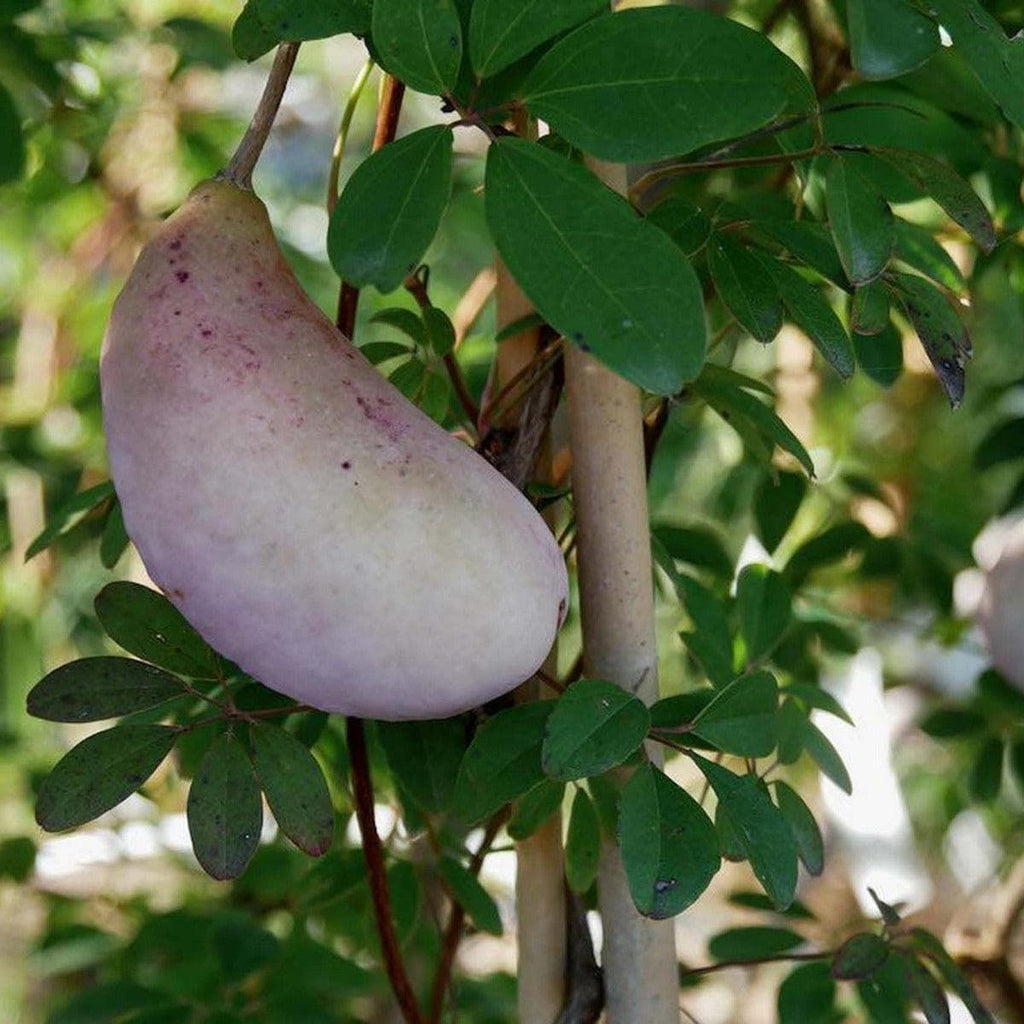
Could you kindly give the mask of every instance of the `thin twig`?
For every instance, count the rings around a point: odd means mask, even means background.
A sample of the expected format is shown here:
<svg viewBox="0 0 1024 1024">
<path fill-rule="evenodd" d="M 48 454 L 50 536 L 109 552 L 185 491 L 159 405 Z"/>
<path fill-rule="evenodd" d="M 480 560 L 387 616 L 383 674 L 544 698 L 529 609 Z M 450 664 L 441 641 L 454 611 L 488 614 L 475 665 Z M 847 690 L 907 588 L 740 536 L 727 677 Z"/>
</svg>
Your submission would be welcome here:
<svg viewBox="0 0 1024 1024">
<path fill-rule="evenodd" d="M 392 915 L 383 849 L 374 818 L 374 802 L 363 720 L 350 715 L 346 720 L 346 735 L 351 771 L 354 806 L 362 838 L 362 846 L 384 965 L 393 991 L 406 1024 L 425 1024 L 406 970 Z"/>
<path fill-rule="evenodd" d="M 338 200 L 340 167 L 343 159 L 349 131 L 354 113 L 366 83 L 375 65 L 373 60 L 369 58 L 360 71 L 353 83 L 340 123 L 330 165 L 326 201 L 328 214 L 332 213 Z"/>
<path fill-rule="evenodd" d="M 251 189 L 252 172 L 265 144 L 276 116 L 299 49 L 299 43 L 284 43 L 278 47 L 264 89 L 246 132 L 224 170 L 217 176 L 219 180 L 226 180 L 242 188 Z"/>
<path fill-rule="evenodd" d="M 736 967 L 754 967 L 764 964 L 778 962 L 801 962 L 814 961 L 831 958 L 835 955 L 835 951 L 821 951 L 806 953 L 785 953 L 750 959 L 723 960 L 716 963 L 681 971 L 679 976 L 681 980 L 697 977 Z"/>
</svg>

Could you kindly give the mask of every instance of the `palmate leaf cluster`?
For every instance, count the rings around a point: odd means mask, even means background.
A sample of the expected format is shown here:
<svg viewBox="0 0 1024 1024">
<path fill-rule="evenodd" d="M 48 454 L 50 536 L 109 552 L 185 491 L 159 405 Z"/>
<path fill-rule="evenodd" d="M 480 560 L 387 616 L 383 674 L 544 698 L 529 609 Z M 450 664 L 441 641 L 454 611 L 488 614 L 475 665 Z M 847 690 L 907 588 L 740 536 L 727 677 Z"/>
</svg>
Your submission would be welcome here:
<svg viewBox="0 0 1024 1024">
<path fill-rule="evenodd" d="M 860 502 L 899 505 L 870 479 L 847 468 L 816 484 L 817 458 L 774 410 L 774 392 L 743 358 L 793 324 L 812 341 L 826 386 L 895 385 L 906 378 L 903 336 L 914 331 L 951 405 L 970 399 L 966 305 L 984 272 L 1020 261 L 1014 236 L 1021 226 L 1019 138 L 1024 72 L 1016 45 L 981 3 L 847 0 L 841 20 L 854 73 L 840 90 L 814 61 L 731 19 L 675 5 L 612 15 L 594 0 L 509 4 L 503 0 L 248 0 L 231 36 L 237 57 L 253 61 L 280 42 L 356 34 L 373 60 L 413 90 L 437 97 L 435 119 L 361 161 L 347 178 L 326 230 L 326 251 L 336 274 L 354 286 L 396 293 L 426 257 L 460 185 L 457 132 L 486 135 L 481 204 L 493 245 L 554 336 L 591 353 L 694 427 L 707 409 L 735 432 L 745 454 L 733 489 L 767 555 L 741 568 L 725 531 L 677 514 L 655 517 L 650 536 L 661 601 L 676 605 L 688 687 L 648 707 L 604 679 L 575 678 L 557 701 L 498 708 L 441 722 L 376 724 L 371 731 L 372 767 L 399 809 L 405 835 L 435 837 L 425 860 L 397 842 L 388 848 L 388 882 L 402 939 L 437 953 L 426 894 L 439 889 L 463 906 L 474 929 L 501 935 L 501 912 L 471 869 L 470 830 L 507 813 L 507 836 L 523 841 L 565 808 L 566 882 L 592 905 L 601 838 L 619 843 L 634 904 L 652 919 L 678 915 L 702 895 L 725 861 L 747 862 L 762 891 L 735 894 L 736 905 L 765 914 L 765 925 L 725 929 L 708 946 L 713 960 L 754 960 L 808 949 L 799 924 L 813 916 L 796 897 L 799 874 L 823 871 L 826 844 L 798 783 L 810 766 L 847 791 L 848 771 L 813 714 L 849 717 L 819 681 L 825 663 L 858 650 L 858 628 L 821 599 L 821 584 L 852 568 L 865 586 L 884 585 L 950 612 L 951 570 L 921 533 L 876 537 L 855 515 Z M 166 757 L 191 784 L 187 807 L 194 853 L 212 877 L 231 880 L 255 917 L 224 910 L 152 915 L 110 961 L 119 977 L 79 998 L 78 1006 L 140 1022 L 216 1008 L 224 1022 L 322 1012 L 326 1021 L 382 987 L 382 980 L 297 928 L 285 940 L 255 922 L 278 909 L 317 923 L 350 949 L 376 949 L 360 857 L 341 833 L 349 818 L 345 752 L 337 722 L 278 698 L 211 651 L 159 594 L 116 582 L 99 594 L 95 615 L 111 639 L 131 655 L 76 660 L 47 675 L 29 695 L 29 713 L 59 723 L 119 721 L 73 748 L 40 786 L 35 812 L 42 827 L 58 831 L 92 820 L 141 787 L 154 791 Z M 932 1022 L 949 1019 L 944 990 L 956 991 L 979 1022 L 990 1019 L 953 963 L 929 934 L 904 927 L 897 917 L 877 932 L 859 932 L 827 962 L 798 966 L 777 993 L 780 1021 L 839 1019 L 851 990 L 867 1019 L 906 1020 L 914 1005 Z M 455 346 L 454 311 L 395 303 L 373 317 L 387 337 L 362 348 L 412 400 L 445 426 L 457 423 L 444 362 Z M 923 721 L 925 731 L 968 751 L 971 797 L 992 803 L 1004 791 L 1003 760 L 1024 779 L 1020 700 L 991 672 L 970 709 L 940 707 Z M 99 533 L 102 564 L 113 569 L 128 544 L 111 484 L 99 484 L 61 502 L 29 554 Z M 15 141 L 0 155 L 0 180 L 15 180 L 29 168 L 33 125 L 18 113 L 18 86 L 0 73 L 0 135 Z M 1019 419 L 997 421 L 976 453 L 979 470 L 994 471 L 1021 458 Z M 154 965 L 171 959 L 204 976 L 191 987 L 150 986 Z M 634 165 L 629 195 L 610 191 L 593 160 Z M 264 797 L 281 832 L 316 864 L 282 844 L 259 846 Z M 536 142 L 507 133 L 514 117 L 540 119 L 548 131 Z M 31 35 L 13 22 L 30 2 L 0 13 L 15 42 Z M 459 997 L 470 1016 L 488 1017 L 469 984 Z M 308 973 L 308 1002 L 286 997 Z M 830 509 L 807 535 L 821 493 Z M 20 851 L 3 849 L 15 873 Z M 940 46 L 939 22 L 954 45 Z"/>
</svg>

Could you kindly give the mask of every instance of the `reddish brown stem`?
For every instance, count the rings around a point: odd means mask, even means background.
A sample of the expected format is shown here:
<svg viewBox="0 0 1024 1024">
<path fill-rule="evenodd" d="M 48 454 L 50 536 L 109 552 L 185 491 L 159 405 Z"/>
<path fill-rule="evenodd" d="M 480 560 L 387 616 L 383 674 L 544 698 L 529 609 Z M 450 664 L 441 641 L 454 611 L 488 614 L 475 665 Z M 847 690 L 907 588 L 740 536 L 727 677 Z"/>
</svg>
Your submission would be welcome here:
<svg viewBox="0 0 1024 1024">
<path fill-rule="evenodd" d="M 392 915 L 383 848 L 375 823 L 373 794 L 363 720 L 350 715 L 346 720 L 346 736 L 350 763 L 354 805 L 362 839 L 362 845 L 384 965 L 391 986 L 406 1024 L 425 1024 L 406 970 Z"/>
<path fill-rule="evenodd" d="M 442 942 L 442 949 L 435 976 L 431 994 L 428 1024 L 439 1024 L 443 1010 L 445 995 L 448 989 L 455 957 L 461 937 L 465 921 L 465 911 L 461 904 L 453 902 Z M 483 860 L 489 851 L 498 832 L 506 820 L 509 812 L 507 807 L 490 818 L 481 844 L 471 860 L 469 867 L 470 872 L 475 875 L 479 873 Z"/>
<path fill-rule="evenodd" d="M 376 152 L 394 139 L 396 132 L 405 90 L 405 84 L 388 74 L 384 80 L 380 104 L 378 110 L 371 152 Z M 353 339 L 359 296 L 359 288 L 346 281 L 341 281 L 336 318 L 336 324 L 344 336 Z"/>
</svg>

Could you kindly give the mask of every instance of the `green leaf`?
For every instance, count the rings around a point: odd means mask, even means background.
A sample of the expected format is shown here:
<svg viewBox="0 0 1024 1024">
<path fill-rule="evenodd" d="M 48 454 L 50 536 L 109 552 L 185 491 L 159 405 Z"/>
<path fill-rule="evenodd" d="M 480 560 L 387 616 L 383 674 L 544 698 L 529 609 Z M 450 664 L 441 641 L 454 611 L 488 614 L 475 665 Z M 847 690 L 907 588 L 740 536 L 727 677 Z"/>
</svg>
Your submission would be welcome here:
<svg viewBox="0 0 1024 1024">
<path fill-rule="evenodd" d="M 454 326 L 445 312 L 437 307 L 430 306 L 422 310 L 423 321 L 428 344 L 435 355 L 442 358 L 452 352 L 456 340 Z"/>
<path fill-rule="evenodd" d="M 808 706 L 822 710 L 837 717 L 851 725 L 855 724 L 848 713 L 834 696 L 820 686 L 813 684 L 791 683 L 786 686 L 782 692 L 784 696 L 794 696 Z"/>
<path fill-rule="evenodd" d="M 240 58 L 251 61 L 266 53 L 279 42 L 290 42 L 320 39 L 346 33 L 364 35 L 369 31 L 372 0 L 322 0 L 312 5 L 304 0 L 248 0 L 233 28 L 232 41 L 235 51 Z"/>
<path fill-rule="evenodd" d="M 834 746 L 817 726 L 806 719 L 804 726 L 802 739 L 804 748 L 825 775 L 839 788 L 848 794 L 852 793 L 852 784 L 847 770 Z"/>
<path fill-rule="evenodd" d="M 1014 461 L 1024 458 L 1024 417 L 999 422 L 981 441 L 974 453 L 974 465 L 980 470 L 986 470 L 1010 461 Z"/>
<path fill-rule="evenodd" d="M 884 965 L 890 954 L 890 948 L 887 941 L 875 933 L 864 932 L 856 934 L 843 943 L 832 959 L 831 971 L 834 978 L 841 980 L 860 980 L 873 974 Z"/>
<path fill-rule="evenodd" d="M 374 365 L 378 365 L 391 359 L 410 356 L 412 349 L 406 345 L 398 342 L 372 342 L 361 345 L 359 349 L 362 355 Z"/>
<path fill-rule="evenodd" d="M 600 855 L 600 825 L 596 809 L 584 790 L 579 787 L 573 801 L 565 848 L 565 866 L 566 880 L 570 888 L 577 893 L 586 893 L 596 879 Z"/>
<path fill-rule="evenodd" d="M 682 727 L 688 727 L 700 712 L 715 699 L 717 691 L 710 687 L 674 695 L 657 701 L 650 709 L 652 729 L 667 731 L 680 731 Z"/>
<path fill-rule="evenodd" d="M 837 986 L 832 978 L 828 965 L 821 963 L 810 963 L 796 966 L 779 986 L 777 997 L 778 1024 L 833 1024 L 846 1018 L 836 1014 L 835 1001 Z"/>
<path fill-rule="evenodd" d="M 128 981 L 115 981 L 100 983 L 76 994 L 63 1006 L 47 1018 L 47 1024 L 120 1024 L 123 1020 L 134 1024 L 142 1013 L 170 1000 L 166 993 Z M 178 1016 L 178 1020 L 187 1019 L 188 1010 L 177 1005 L 174 1009 Z"/>
<path fill-rule="evenodd" d="M 0 138 L 4 139 L 4 144 L 0 148 L 0 185 L 17 180 L 24 171 L 26 154 L 22 133 L 21 119 L 10 93 L 0 84 Z"/>
<path fill-rule="evenodd" d="M 767 236 L 795 258 L 806 264 L 823 277 L 848 290 L 850 285 L 838 256 L 832 237 L 825 226 L 808 220 L 795 221 L 781 219 L 763 218 L 752 220 L 750 227 L 755 233 Z"/>
<path fill-rule="evenodd" d="M 707 214 L 697 206 L 678 196 L 670 195 L 646 214 L 646 219 L 663 230 L 687 256 L 693 256 L 705 246 L 711 233 L 711 222 Z"/>
<path fill-rule="evenodd" d="M 302 851 L 314 857 L 322 855 L 331 845 L 334 829 L 334 811 L 327 785 L 319 765 L 304 745 L 280 727 L 265 723 L 258 723 L 250 727 L 254 767 L 268 804 L 281 830 Z"/>
<path fill-rule="evenodd" d="M 921 928 L 913 928 L 910 933 L 915 946 L 937 969 L 945 985 L 958 996 L 972 1016 L 975 1024 L 995 1024 L 993 1017 L 981 1002 L 970 982 L 936 937 Z"/>
<path fill-rule="evenodd" d="M 939 35 L 935 23 L 905 0 L 847 0 L 846 7 L 852 62 L 855 69 L 867 79 L 892 78 L 908 72 L 921 65 L 939 49 Z"/>
<path fill-rule="evenodd" d="M 382 66 L 412 89 L 428 94 L 442 95 L 451 91 L 457 83 L 463 48 L 462 26 L 457 7 L 453 0 L 373 0 L 371 31 L 373 42 Z"/>
<path fill-rule="evenodd" d="M 909 995 L 907 991 L 902 964 L 903 954 L 894 949 L 885 963 L 874 975 L 856 982 L 856 992 L 867 1013 L 865 1018 L 875 1024 L 908 1024 L 907 1006 Z"/>
<path fill-rule="evenodd" d="M 706 333 L 702 298 L 696 274 L 681 252 L 658 228 L 637 216 L 626 201 L 609 190 L 587 169 L 538 145 L 506 137 L 490 147 L 487 158 L 485 200 L 487 220 L 501 256 L 527 296 L 555 329 L 629 380 L 659 394 L 672 394 L 700 371 L 705 355 Z M 596 22 L 618 20 L 623 14 Z"/>
<path fill-rule="evenodd" d="M 326 243 L 332 266 L 342 278 L 360 287 L 372 284 L 383 294 L 394 290 L 413 271 L 435 235 L 451 190 L 453 134 L 448 126 L 436 125 L 418 130 L 383 147 L 358 166 L 346 184 L 331 216 Z"/>
<path fill-rule="evenodd" d="M 763 262 L 729 234 L 715 232 L 708 245 L 708 265 L 719 298 L 740 324 L 757 340 L 763 343 L 770 343 L 782 327 L 782 305 L 777 284 Z"/>
<path fill-rule="evenodd" d="M 413 358 L 398 366 L 390 375 L 388 380 L 414 404 L 418 402 L 424 388 L 427 374 L 427 366 L 419 358 Z"/>
<path fill-rule="evenodd" d="M 460 765 L 452 800 L 452 813 L 467 824 L 474 824 L 526 792 L 544 778 L 541 762 L 541 752 L 547 720 L 554 708 L 554 701 L 535 701 L 502 711 L 480 726 Z"/>
<path fill-rule="evenodd" d="M 547 722 L 542 754 L 542 766 L 546 774 L 567 781 L 593 775 L 598 775 L 622 763 L 634 753 L 643 741 L 650 726 L 649 712 L 642 702 L 614 683 L 597 679 L 582 679 L 572 684 L 556 704 Z"/>
<path fill-rule="evenodd" d="M 973 762 L 968 779 L 968 789 L 973 799 L 978 802 L 991 802 L 997 798 L 1001 789 L 1004 754 L 1004 741 L 998 737 L 989 737 L 980 748 Z"/>
<path fill-rule="evenodd" d="M 903 349 L 901 336 L 899 331 L 891 321 L 882 331 L 870 336 L 864 334 L 854 333 L 852 338 L 858 366 L 869 378 L 884 387 L 889 387 L 901 376 L 903 368 Z"/>
<path fill-rule="evenodd" d="M 57 722 L 88 722 L 114 718 L 155 707 L 185 693 L 183 682 L 175 676 L 151 665 L 128 658 L 102 656 L 80 659 L 64 665 L 50 673 L 31 689 L 27 698 L 27 712 L 34 717 Z"/>
<path fill-rule="evenodd" d="M 728 901 L 731 905 L 771 913 L 779 913 L 775 908 L 770 899 L 762 892 L 740 890 L 731 892 L 728 897 Z M 800 900 L 795 900 L 785 911 L 781 912 L 782 916 L 794 920 L 815 921 L 817 916 L 804 904 Z"/>
<path fill-rule="evenodd" d="M 465 720 L 457 717 L 440 720 L 418 721 L 378 722 L 377 728 L 391 771 L 422 811 L 436 813 L 446 810 L 452 798 L 460 766 L 467 747 Z"/>
<path fill-rule="evenodd" d="M 738 386 L 731 384 L 715 375 L 703 374 L 693 384 L 693 390 L 736 429 L 738 420 L 746 423 L 772 443 L 793 455 L 805 468 L 810 476 L 814 474 L 813 464 L 804 446 L 773 410 Z"/>
<path fill-rule="evenodd" d="M 504 0 L 476 0 L 472 7 L 469 26 L 469 53 L 473 69 L 480 78 L 494 75 L 527 54 L 541 44 L 608 8 L 607 0 L 523 0 L 513 5 Z"/>
<path fill-rule="evenodd" d="M 791 829 L 797 848 L 799 858 L 809 873 L 815 876 L 820 875 L 824 866 L 824 847 L 821 834 L 813 814 L 798 793 L 784 782 L 777 780 L 774 784 L 777 804 L 782 815 Z"/>
<path fill-rule="evenodd" d="M 35 865 L 37 854 L 37 847 L 35 842 L 27 836 L 13 836 L 0 841 L 0 880 L 6 878 L 18 883 L 24 883 L 30 876 Z"/>
<path fill-rule="evenodd" d="M 705 569 L 723 578 L 731 578 L 733 570 L 733 561 L 727 552 L 719 535 L 709 527 L 701 526 L 678 526 L 665 524 L 654 527 L 653 533 L 672 559 L 686 563 L 698 569 Z"/>
<path fill-rule="evenodd" d="M 36 804 L 36 820 L 45 831 L 54 832 L 76 827 L 99 816 L 117 805 L 142 786 L 171 750 L 179 730 L 161 725 L 121 725 L 89 736 L 64 755 L 41 785 Z"/>
<path fill-rule="evenodd" d="M 766 657 L 778 644 L 790 623 L 792 615 L 792 597 L 789 586 L 781 575 L 762 564 L 751 564 L 742 569 L 737 582 L 737 607 L 740 632 L 745 642 L 748 663 L 755 663 Z"/>
<path fill-rule="evenodd" d="M 851 330 L 862 335 L 876 335 L 886 329 L 890 322 L 889 293 L 882 281 L 877 279 L 857 288 L 854 294 L 851 313 Z M 901 226 L 906 223 L 898 219 L 896 227 L 897 240 L 896 247 L 897 255 L 905 260 L 905 247 L 901 253 L 900 242 Z"/>
<path fill-rule="evenodd" d="M 830 228 L 845 274 L 853 284 L 859 285 L 872 281 L 882 273 L 891 256 L 895 240 L 893 213 L 880 193 L 849 161 L 837 157 L 829 160 L 825 178 L 825 199 Z"/>
<path fill-rule="evenodd" d="M 825 360 L 845 380 L 853 375 L 855 368 L 855 358 L 852 342 L 838 317 L 818 287 L 808 282 L 798 273 L 779 261 L 768 257 L 763 257 L 785 306 L 789 319 L 807 335 Z"/>
<path fill-rule="evenodd" d="M 928 969 L 915 958 L 906 957 L 903 964 L 908 988 L 912 996 L 924 1014 L 927 1024 L 950 1024 L 951 1017 L 948 1001 L 943 988 Z"/>
<path fill-rule="evenodd" d="M 239 982 L 264 967 L 277 957 L 281 943 L 271 932 L 259 926 L 243 912 L 229 912 L 217 915 L 211 938 L 224 977 L 231 982 Z"/>
<path fill-rule="evenodd" d="M 75 495 L 51 515 L 44 530 L 30 543 L 26 551 L 25 560 L 27 561 L 50 546 L 54 541 L 80 523 L 87 515 L 114 495 L 113 485 L 110 480 L 89 488 Z M 2 95 L 0 95 L 0 108 L 2 108 Z"/>
<path fill-rule="evenodd" d="M 494 340 L 496 344 L 522 333 L 543 326 L 545 322 L 543 317 L 536 313 L 530 313 L 513 320 L 495 334 Z"/>
<path fill-rule="evenodd" d="M 641 162 L 670 157 L 755 130 L 788 108 L 809 110 L 813 100 L 807 80 L 793 62 L 763 36 L 739 23 L 701 11 L 674 6 L 624 11 L 588 22 L 561 40 L 542 57 L 521 87 L 520 98 L 532 115 L 549 123 L 556 132 L 587 153 L 614 162 Z"/>
<path fill-rule="evenodd" d="M 728 929 L 713 936 L 708 942 L 708 953 L 717 960 L 756 961 L 792 950 L 804 944 L 806 940 L 802 935 L 789 929 L 763 926 L 748 926 Z"/>
<path fill-rule="evenodd" d="M 95 598 L 96 615 L 107 634 L 125 650 L 170 671 L 200 679 L 218 678 L 218 667 L 216 655 L 171 603 L 161 593 L 132 582 L 120 581 L 107 584 Z"/>
<path fill-rule="evenodd" d="M 119 501 L 115 499 L 107 516 L 100 540 L 100 558 L 104 568 L 113 569 L 130 542 L 125 529 L 122 510 Z"/>
<path fill-rule="evenodd" d="M 727 753 L 750 757 L 766 757 L 775 749 L 778 688 L 775 678 L 769 672 L 759 671 L 738 679 L 716 693 L 714 697 L 693 719 L 692 732 Z"/>
<path fill-rule="evenodd" d="M 863 549 L 871 538 L 870 532 L 859 522 L 852 520 L 831 526 L 802 544 L 791 556 L 782 573 L 794 589 L 799 589 L 811 573 L 823 567 L 843 560 L 852 553 Z"/>
<path fill-rule="evenodd" d="M 898 218 L 895 223 L 896 229 L 895 256 L 902 262 L 956 293 L 966 291 L 966 283 L 959 267 L 947 251 L 928 230 Z M 885 322 L 888 323 L 888 298 L 886 294 Z M 879 321 L 883 318 L 879 309 Z"/>
<path fill-rule="evenodd" d="M 507 829 L 510 838 L 518 842 L 523 840 L 534 834 L 562 805 L 566 783 L 552 779 L 544 779 L 516 801 Z"/>
<path fill-rule="evenodd" d="M 761 782 L 752 775 L 738 776 L 729 770 L 693 753 L 692 758 L 710 784 L 719 801 L 718 812 L 727 819 L 759 882 L 778 909 L 784 909 L 792 903 L 796 888 L 798 851 L 791 829 L 777 807 L 771 801 Z"/>
<path fill-rule="evenodd" d="M 1015 779 L 1019 789 L 1024 791 L 1024 739 L 1018 739 L 1009 744 L 1008 756 L 1009 768 Z"/>
<path fill-rule="evenodd" d="M 785 697 L 780 707 L 778 717 L 778 761 L 784 765 L 795 763 L 804 751 L 803 740 L 806 715 L 793 698 Z"/>
<path fill-rule="evenodd" d="M 762 476 L 755 490 L 753 502 L 753 512 L 759 538 L 769 554 L 775 550 L 788 531 L 801 505 L 807 490 L 806 478 L 802 474 L 788 471 L 780 471 L 773 477 L 770 473 Z"/>
<path fill-rule="evenodd" d="M 1020 127 L 1024 127 L 1024 46 L 1019 35 L 1008 38 L 995 18 L 976 0 L 930 0 L 929 5 L 953 40 L 955 50 L 964 58 L 986 91 L 999 105 L 1006 117 Z"/>
<path fill-rule="evenodd" d="M 736 676 L 733 670 L 733 644 L 726 611 L 721 602 L 710 590 L 690 577 L 677 573 L 674 582 L 695 629 L 681 634 L 685 643 L 699 662 L 710 680 L 721 687 L 727 684 Z"/>
<path fill-rule="evenodd" d="M 447 887 L 456 901 L 463 907 L 467 916 L 477 928 L 490 934 L 500 936 L 503 930 L 499 912 L 493 899 L 482 886 L 477 877 L 457 861 L 449 857 L 443 857 L 438 864 L 440 873 Z"/>
<path fill-rule="evenodd" d="M 976 681 L 980 703 L 997 715 L 1003 714 L 1011 716 L 1019 721 L 1024 721 L 1024 693 L 1011 683 L 994 668 L 988 668 L 981 673 Z"/>
<path fill-rule="evenodd" d="M 898 299 L 912 324 L 931 362 L 953 408 L 958 407 L 963 398 L 965 385 L 964 368 L 972 353 L 972 345 L 967 330 L 952 303 L 937 287 L 919 276 L 893 272 L 892 279 Z"/>
<path fill-rule="evenodd" d="M 226 880 L 236 878 L 243 872 L 258 846 L 262 824 L 262 803 L 260 789 L 251 763 L 241 743 L 231 732 L 225 732 L 210 745 L 191 784 L 187 802 L 187 820 L 195 854 L 204 871 L 215 879 Z"/>
<path fill-rule="evenodd" d="M 994 247 L 997 240 L 992 219 L 983 203 L 968 182 L 947 164 L 933 156 L 908 149 L 883 147 L 872 150 L 872 154 L 912 181 L 916 187 L 929 196 L 957 223 L 967 231 L 979 247 L 989 253 Z"/>
<path fill-rule="evenodd" d="M 936 739 L 945 739 L 958 738 L 976 734 L 987 728 L 987 719 L 978 713 L 969 709 L 949 706 L 937 708 L 928 713 L 919 725 L 922 731 Z"/>
<path fill-rule="evenodd" d="M 696 801 L 658 769 L 647 762 L 637 769 L 621 793 L 619 808 L 619 839 L 623 863 L 630 891 L 638 911 L 649 918 L 662 919 L 679 914 L 704 892 L 720 865 L 717 836 L 712 822 Z"/>
<path fill-rule="evenodd" d="M 408 337 L 416 344 L 425 346 L 427 342 L 426 329 L 423 319 L 413 310 L 401 307 L 390 307 L 379 311 L 370 318 L 370 322 L 375 324 L 382 323 L 395 328 Z M 408 347 L 404 351 L 409 352 Z"/>
</svg>

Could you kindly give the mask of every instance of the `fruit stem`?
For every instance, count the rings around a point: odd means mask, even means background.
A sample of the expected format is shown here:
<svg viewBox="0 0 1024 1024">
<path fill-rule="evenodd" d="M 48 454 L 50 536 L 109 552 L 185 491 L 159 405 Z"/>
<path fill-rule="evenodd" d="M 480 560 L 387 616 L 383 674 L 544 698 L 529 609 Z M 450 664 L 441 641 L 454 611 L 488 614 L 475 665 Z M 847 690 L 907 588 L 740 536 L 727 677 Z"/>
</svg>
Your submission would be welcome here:
<svg viewBox="0 0 1024 1024">
<path fill-rule="evenodd" d="M 284 43 L 278 47 L 264 89 L 246 132 L 224 170 L 217 176 L 219 180 L 226 180 L 241 188 L 252 189 L 252 173 L 262 151 L 276 116 L 299 49 L 299 43 Z"/>
</svg>

